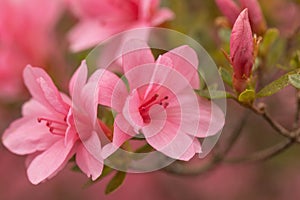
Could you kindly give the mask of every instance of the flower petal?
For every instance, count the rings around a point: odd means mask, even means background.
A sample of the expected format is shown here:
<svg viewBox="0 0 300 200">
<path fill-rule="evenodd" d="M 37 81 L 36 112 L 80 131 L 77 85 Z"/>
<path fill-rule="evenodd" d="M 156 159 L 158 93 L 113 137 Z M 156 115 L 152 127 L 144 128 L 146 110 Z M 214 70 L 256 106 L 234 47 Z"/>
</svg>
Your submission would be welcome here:
<svg viewBox="0 0 300 200">
<path fill-rule="evenodd" d="M 24 117 L 19 119 L 12 123 L 8 129 L 4 133 L 2 139 L 4 146 L 14 153 L 21 155 L 29 154 L 33 153 L 37 151 L 42 151 L 48 148 L 55 142 L 61 138 L 60 136 L 56 136 L 51 134 L 46 126 L 38 123 L 36 118 L 28 117 Z"/>
<path fill-rule="evenodd" d="M 121 112 L 128 94 L 126 86 L 124 83 L 118 76 L 107 70 L 100 70 L 101 74 L 99 76 L 99 87 L 101 88 L 99 92 L 99 104 L 110 107 L 116 111 Z"/>
<path fill-rule="evenodd" d="M 101 162 L 94 158 L 85 148 L 81 143 L 77 148 L 76 153 L 76 162 L 79 167 L 87 176 L 92 178 L 92 180 L 96 180 L 101 174 L 103 169 L 103 162 Z"/>
<path fill-rule="evenodd" d="M 48 178 L 54 173 L 56 173 L 57 169 L 61 168 L 62 166 L 68 158 L 70 153 L 73 146 L 72 142 L 65 146 L 64 140 L 59 140 L 51 146 L 51 147 L 34 158 L 30 164 L 27 170 L 27 174 L 29 179 L 33 184 L 37 184 L 43 181 Z"/>
<path fill-rule="evenodd" d="M 138 132 L 138 131 L 144 124 L 143 119 L 139 111 L 139 107 L 141 104 L 140 100 L 139 95 L 136 89 L 134 89 L 131 93 L 126 100 L 122 113 L 124 117 L 134 129 L 135 130 Z"/>
<path fill-rule="evenodd" d="M 188 161 L 189 160 L 199 151 L 199 148 L 194 143 L 194 138 L 178 130 L 175 126 L 169 123 L 167 123 L 164 129 L 159 133 L 153 136 L 148 138 L 147 136 L 146 140 L 152 147 L 161 152 L 169 157 L 180 160 Z"/>
<path fill-rule="evenodd" d="M 175 17 L 174 13 L 170 10 L 165 8 L 163 8 L 161 9 L 155 13 L 153 17 L 152 18 L 151 24 L 152 26 L 156 26 L 161 24 L 166 21 L 171 20 Z"/>
<path fill-rule="evenodd" d="M 172 67 L 188 80 L 194 89 L 198 89 L 200 86 L 200 81 L 198 71 L 198 66 L 199 62 L 198 61 L 198 57 L 195 51 L 190 47 L 186 45 L 185 45 L 174 49 L 162 55 L 162 61 L 166 57 L 170 59 L 172 61 L 173 65 Z"/>
<path fill-rule="evenodd" d="M 222 13 L 229 21 L 232 26 L 235 22 L 240 12 L 240 9 L 236 3 L 232 0 L 216 0 L 216 3 Z"/>
<path fill-rule="evenodd" d="M 102 41 L 109 37 L 111 35 L 117 32 L 118 32 L 119 28 L 116 26 L 105 26 L 100 23 L 96 20 L 85 20 L 83 21 L 82 21 L 72 29 L 68 36 L 71 45 L 70 47 L 71 51 L 76 52 L 78 52 L 92 47 L 97 45 Z"/>
<path fill-rule="evenodd" d="M 132 138 L 133 129 L 132 128 L 124 118 L 121 114 L 119 116 L 118 114 L 115 120 L 114 127 L 113 138 L 112 143 L 110 143 L 104 146 L 102 150 L 102 155 L 104 159 L 108 157 L 116 151 L 123 143 L 131 138 Z"/>
<path fill-rule="evenodd" d="M 202 98 L 199 98 L 199 108 L 200 118 L 199 123 L 198 130 L 197 134 L 189 134 L 196 137 L 200 137 L 202 138 L 215 135 L 216 134 L 223 128 L 225 121 L 224 113 L 222 111 L 219 107 L 215 104 L 214 103 Z"/>
<path fill-rule="evenodd" d="M 122 56 L 123 62 L 123 69 L 126 75 L 127 72 L 138 66 L 155 62 L 154 58 L 150 49 L 146 42 L 139 40 L 132 39 L 132 40 L 126 42 L 123 48 Z"/>
<path fill-rule="evenodd" d="M 69 107 L 63 100 L 59 92 L 49 76 L 48 75 L 43 69 L 39 68 L 35 68 L 28 65 L 24 70 L 23 75 L 25 84 L 27 87 L 33 98 L 38 101 L 48 109 L 55 112 L 55 111 L 59 113 L 64 114 L 68 112 Z"/>
<path fill-rule="evenodd" d="M 72 97 L 73 95 L 74 89 L 76 86 L 77 90 L 77 91 L 82 89 L 85 84 L 87 81 L 87 75 L 88 71 L 86 63 L 86 60 L 83 60 L 81 63 L 81 64 L 77 70 L 76 70 L 71 79 L 69 85 L 69 92 Z"/>
</svg>

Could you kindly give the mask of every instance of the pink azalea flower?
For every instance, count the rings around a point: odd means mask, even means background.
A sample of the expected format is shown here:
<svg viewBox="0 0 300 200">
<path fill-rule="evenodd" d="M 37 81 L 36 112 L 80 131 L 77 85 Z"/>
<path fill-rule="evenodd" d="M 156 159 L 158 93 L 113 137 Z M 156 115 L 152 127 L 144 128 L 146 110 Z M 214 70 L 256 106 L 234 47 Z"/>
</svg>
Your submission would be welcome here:
<svg viewBox="0 0 300 200">
<path fill-rule="evenodd" d="M 30 64 L 38 66 L 45 66 L 49 67 L 53 60 L 59 60 L 57 54 L 56 43 L 54 35 L 54 27 L 61 14 L 62 8 L 61 1 L 57 0 L 50 1 L 30 0 L 2 0 L 0 8 L 0 98 L 10 101 L 10 100 L 14 100 L 23 95 L 25 88 L 22 81 L 22 72 L 26 65 Z"/>
<path fill-rule="evenodd" d="M 198 138 L 202 138 L 216 134 L 223 127 L 224 121 L 224 116 L 221 110 L 216 106 L 210 102 L 198 97 L 193 90 L 199 88 L 198 65 L 198 59 L 194 50 L 187 46 L 182 46 L 172 50 L 162 55 L 155 61 L 150 49 L 145 43 L 139 40 L 132 40 L 125 44 L 122 58 L 123 62 L 122 64 L 124 75 L 128 81 L 129 91 L 123 81 L 117 76 L 109 71 L 105 71 L 102 76 L 100 83 L 101 91 L 99 98 L 99 104 L 110 107 L 117 113 L 114 124 L 113 142 L 104 146 L 102 151 L 104 158 L 111 154 L 127 140 L 141 133 L 145 136 L 146 141 L 154 148 L 159 151 L 172 158 L 182 160 L 188 160 L 201 151 L 201 147 Z"/>
<path fill-rule="evenodd" d="M 71 50 L 76 51 L 80 51 L 95 46 L 100 42 L 112 35 L 130 29 L 141 27 L 150 27 L 159 25 L 164 22 L 173 18 L 173 13 L 169 10 L 164 8 L 160 9 L 159 6 L 160 0 L 87 0 L 68 0 L 71 9 L 75 15 L 79 18 L 79 22 L 71 31 L 69 35 L 69 40 L 71 44 Z"/>
<path fill-rule="evenodd" d="M 240 93 L 244 91 L 247 86 L 247 82 L 252 73 L 252 69 L 254 62 L 254 50 L 253 37 L 251 28 L 248 16 L 248 9 L 241 12 L 235 23 L 233 27 L 232 32 L 230 39 L 230 56 L 234 72 L 233 77 L 233 85 L 236 91 Z"/>
<path fill-rule="evenodd" d="M 100 176 L 103 167 L 103 163 L 91 155 L 86 149 L 80 139 L 77 132 L 77 128 L 84 129 L 88 134 L 93 135 L 96 130 L 94 127 L 97 122 L 93 111 L 87 110 L 86 113 L 79 114 L 73 106 L 69 97 L 58 91 L 51 79 L 43 69 L 27 66 L 24 70 L 24 82 L 33 98 L 25 103 L 22 110 L 22 117 L 11 124 L 9 128 L 5 131 L 2 139 L 4 145 L 11 151 L 19 155 L 28 155 L 27 164 L 27 174 L 29 179 L 34 185 L 52 177 L 66 165 L 70 158 L 76 155 L 76 162 L 79 167 L 87 176 L 91 176 L 93 180 Z M 98 101 L 93 95 L 86 95 L 92 87 L 97 86 L 97 83 L 89 80 L 86 84 L 87 74 L 87 68 L 84 61 L 81 66 L 74 75 L 70 84 L 70 93 L 77 98 L 76 106 L 81 106 L 82 109 L 86 109 L 88 105 L 96 110 Z M 80 115 L 81 119 L 75 125 L 74 116 L 74 112 L 77 112 L 76 117 Z"/>
</svg>

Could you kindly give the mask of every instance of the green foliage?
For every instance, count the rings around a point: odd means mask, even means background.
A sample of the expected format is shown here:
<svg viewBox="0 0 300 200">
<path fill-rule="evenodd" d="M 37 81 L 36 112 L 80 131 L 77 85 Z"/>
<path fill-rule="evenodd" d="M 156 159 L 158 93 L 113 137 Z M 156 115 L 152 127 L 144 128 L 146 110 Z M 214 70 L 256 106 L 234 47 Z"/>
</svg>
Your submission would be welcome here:
<svg viewBox="0 0 300 200">
<path fill-rule="evenodd" d="M 110 181 L 106 187 L 105 192 L 105 194 L 109 194 L 116 190 L 116 189 L 120 187 L 124 180 L 125 180 L 126 174 L 125 172 L 118 171 Z"/>
<path fill-rule="evenodd" d="M 219 73 L 221 76 L 224 82 L 230 86 L 232 86 L 232 73 L 231 73 L 226 69 L 222 67 L 219 68 Z"/>
<path fill-rule="evenodd" d="M 256 95 L 255 96 L 255 91 L 252 89 L 247 89 L 241 93 L 238 98 L 238 101 L 245 103 L 247 103 L 251 104 L 255 99 Z"/>
<path fill-rule="evenodd" d="M 266 86 L 256 94 L 256 97 L 265 97 L 270 96 L 276 93 L 290 84 L 289 77 L 290 75 L 297 74 L 300 72 L 300 70 L 294 70 L 282 76 L 278 79 L 272 82 Z"/>
<path fill-rule="evenodd" d="M 148 153 L 152 151 L 153 151 L 153 147 L 152 147 L 148 144 L 146 144 L 141 147 L 139 147 L 136 151 L 135 149 L 135 153 Z"/>
<path fill-rule="evenodd" d="M 270 69 L 274 69 L 274 66 L 278 66 L 279 62 L 282 57 L 285 50 L 286 44 L 286 40 L 280 37 L 279 31 L 275 28 L 271 28 L 270 30 L 269 28 L 263 37 L 263 40 L 260 46 L 259 51 L 259 55 L 262 59 L 263 57 L 264 62 L 263 66 L 265 66 Z"/>
<path fill-rule="evenodd" d="M 269 29 L 268 29 L 263 38 L 263 40 L 260 46 L 260 52 L 263 56 L 264 55 L 268 54 L 269 51 L 272 46 L 279 37 L 279 31 L 277 29 L 273 28 Z"/>
<path fill-rule="evenodd" d="M 292 74 L 294 75 L 289 75 L 288 77 L 289 83 L 295 87 L 295 88 L 300 89 L 300 74 Z"/>
</svg>

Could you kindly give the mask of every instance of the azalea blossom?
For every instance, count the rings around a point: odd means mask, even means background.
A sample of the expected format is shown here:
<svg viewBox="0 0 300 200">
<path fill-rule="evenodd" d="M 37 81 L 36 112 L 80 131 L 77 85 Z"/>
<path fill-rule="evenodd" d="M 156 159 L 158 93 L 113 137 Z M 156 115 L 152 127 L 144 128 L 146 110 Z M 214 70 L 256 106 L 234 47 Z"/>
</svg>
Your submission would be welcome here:
<svg viewBox="0 0 300 200">
<path fill-rule="evenodd" d="M 138 40 L 132 40 L 125 44 L 122 57 L 122 65 L 124 73 L 124 77 L 128 82 L 128 91 L 125 84 L 118 76 L 109 71 L 103 73 L 100 81 L 101 93 L 99 93 L 99 104 L 111 107 L 116 113 L 112 143 L 105 145 L 102 151 L 103 157 L 109 156 L 121 146 L 126 141 L 138 135 L 143 134 L 147 142 L 155 149 L 172 158 L 182 160 L 189 160 L 197 153 L 201 152 L 201 146 L 198 138 L 203 138 L 214 135 L 223 127 L 224 121 L 224 116 L 221 110 L 214 104 L 197 96 L 193 90 L 199 88 L 200 84 L 197 68 L 198 66 L 198 58 L 194 50 L 187 46 L 181 46 L 162 55 L 155 61 L 150 49 L 145 42 Z"/>
<path fill-rule="evenodd" d="M 104 124 L 96 119 L 93 115 L 93 111 L 88 110 L 84 113 L 80 114 L 81 119 L 75 125 L 73 112 L 79 112 L 74 109 L 70 98 L 64 94 L 58 91 L 51 79 L 43 69 L 27 66 L 24 70 L 23 76 L 25 84 L 32 96 L 30 100 L 23 105 L 22 112 L 22 117 L 13 122 L 5 131 L 2 139 L 4 146 L 14 153 L 21 155 L 28 155 L 27 160 L 27 174 L 29 179 L 34 185 L 52 177 L 66 165 L 70 158 L 76 155 L 76 163 L 83 172 L 94 180 L 101 175 L 103 166 L 103 162 L 97 158 L 93 157 L 86 149 L 80 139 L 77 132 L 77 128 L 83 128 L 87 134 L 93 135 L 98 130 L 95 125 L 98 123 L 107 131 L 108 131 Z M 76 95 L 77 100 L 76 105 L 84 109 L 88 106 L 93 107 L 91 102 L 96 102 L 94 106 L 97 106 L 97 98 L 95 101 L 93 95 L 85 96 L 92 87 L 97 86 L 97 83 L 90 80 L 86 83 L 87 75 L 87 68 L 84 61 L 81 66 L 74 75 L 70 83 L 70 94 Z"/>
<path fill-rule="evenodd" d="M 233 27 L 232 32 L 230 39 L 230 56 L 234 72 L 233 77 L 233 85 L 236 91 L 240 93 L 246 89 L 248 80 L 252 73 L 252 69 L 254 62 L 254 45 L 252 32 L 248 16 L 248 9 L 241 12 L 235 23 Z"/>
<path fill-rule="evenodd" d="M 28 63 L 37 66 L 41 66 L 50 67 L 55 62 L 60 60 L 56 46 L 57 46 L 54 31 L 55 25 L 59 18 L 63 7 L 61 1 L 57 0 L 50 1 L 30 0 L 2 0 L 0 8 L 0 98 L 6 101 L 16 100 L 20 97 L 24 96 L 25 90 L 22 80 L 22 71 Z"/>
<path fill-rule="evenodd" d="M 134 28 L 149 27 L 157 26 L 164 22 L 173 18 L 173 14 L 169 9 L 163 8 L 159 8 L 160 0 L 68 0 L 69 6 L 79 20 L 79 21 L 71 31 L 69 35 L 69 39 L 72 51 L 80 51 L 95 46 L 100 42 L 106 39 L 110 36 L 117 33 Z"/>
</svg>

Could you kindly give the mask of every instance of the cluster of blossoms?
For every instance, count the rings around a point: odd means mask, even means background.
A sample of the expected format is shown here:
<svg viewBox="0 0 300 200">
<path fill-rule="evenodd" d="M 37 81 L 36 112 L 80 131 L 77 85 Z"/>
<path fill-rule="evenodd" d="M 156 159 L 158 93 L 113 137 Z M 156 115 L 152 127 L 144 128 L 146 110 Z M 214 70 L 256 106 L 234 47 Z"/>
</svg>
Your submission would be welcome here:
<svg viewBox="0 0 300 200">
<path fill-rule="evenodd" d="M 32 97 L 22 108 L 22 117 L 14 122 L 6 129 L 2 138 L 4 145 L 11 151 L 20 155 L 28 155 L 26 164 L 28 177 L 33 184 L 37 184 L 56 175 L 68 162 L 71 158 L 75 158 L 76 163 L 83 173 L 95 180 L 102 174 L 105 159 L 112 155 L 118 149 L 124 147 L 124 143 L 142 134 L 145 142 L 155 150 L 170 158 L 177 160 L 187 161 L 202 151 L 200 139 L 216 135 L 222 129 L 225 120 L 222 110 L 212 102 L 199 96 L 195 91 L 200 89 L 200 81 L 198 69 L 198 56 L 192 48 L 186 45 L 173 49 L 155 59 L 150 48 L 145 40 L 129 40 L 117 48 L 122 49 L 122 55 L 119 61 L 122 78 L 107 69 L 98 69 L 88 79 L 88 69 L 85 59 L 69 81 L 69 96 L 59 91 L 48 74 L 43 69 L 28 65 L 23 72 L 24 83 Z M 110 36 L 125 30 L 141 27 L 157 26 L 165 21 L 173 18 L 173 13 L 167 9 L 159 9 L 159 0 L 112 0 L 94 1 L 70 0 L 65 2 L 78 19 L 78 23 L 71 30 L 68 35 L 71 50 L 75 52 L 84 50 L 93 47 Z M 233 68 L 233 86 L 238 95 L 251 86 L 252 69 L 255 58 L 256 45 L 252 30 L 258 34 L 264 33 L 266 26 L 259 7 L 256 1 L 241 1 L 241 10 L 233 1 L 217 0 L 218 4 L 233 26 L 230 41 L 230 61 Z M 98 106 L 104 106 L 116 113 L 112 129 L 98 117 Z M 45 23 L 41 32 L 48 30 L 50 22 Z M 47 46 L 42 37 L 38 45 Z M 9 91 L 1 83 L 0 90 Z M 0 70 L 4 66 L 0 56 Z M 12 29 L 13 33 L 17 34 L 18 30 Z M 0 30 L 2 35 L 2 23 L 0 23 Z M 44 51 L 35 50 L 35 52 L 44 53 Z M 102 139 L 106 136 L 109 142 Z M 41 54 L 37 58 L 44 58 Z M 5 43 L 4 46 L 13 46 Z M 25 66 L 18 65 L 21 69 Z"/>
<path fill-rule="evenodd" d="M 14 153 L 24 155 L 29 154 L 27 163 L 28 167 L 27 171 L 30 181 L 35 184 L 53 176 L 67 164 L 68 160 L 75 155 L 77 164 L 80 169 L 94 180 L 100 176 L 103 168 L 103 160 L 109 156 L 126 141 L 141 133 L 145 136 L 145 140 L 156 150 L 161 152 L 169 157 L 180 160 L 189 160 L 197 153 L 201 152 L 201 146 L 198 138 L 204 138 L 215 134 L 222 129 L 224 122 L 224 116 L 221 110 L 212 103 L 197 96 L 193 89 L 199 88 L 200 83 L 197 71 L 198 61 L 196 53 L 189 46 L 182 46 L 174 49 L 162 55 L 155 61 L 150 49 L 144 41 L 134 40 L 125 44 L 122 60 L 122 68 L 128 81 L 127 87 L 118 76 L 107 70 L 101 69 L 95 71 L 87 82 L 87 68 L 85 60 L 74 74 L 69 85 L 69 93 L 71 97 L 59 92 L 48 75 L 42 69 L 27 66 L 23 73 L 25 84 L 32 96 L 31 100 L 24 104 L 22 111 L 23 117 L 14 122 L 5 132 L 3 136 L 3 144 Z M 102 122 L 97 117 L 97 108 L 98 104 L 110 107 L 117 113 L 112 131 Z M 112 140 L 102 148 L 101 139 L 101 134 L 106 136 Z"/>
</svg>

